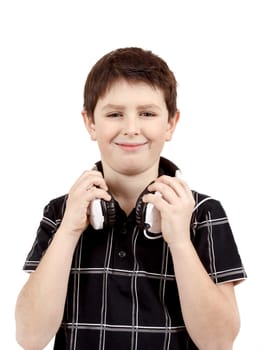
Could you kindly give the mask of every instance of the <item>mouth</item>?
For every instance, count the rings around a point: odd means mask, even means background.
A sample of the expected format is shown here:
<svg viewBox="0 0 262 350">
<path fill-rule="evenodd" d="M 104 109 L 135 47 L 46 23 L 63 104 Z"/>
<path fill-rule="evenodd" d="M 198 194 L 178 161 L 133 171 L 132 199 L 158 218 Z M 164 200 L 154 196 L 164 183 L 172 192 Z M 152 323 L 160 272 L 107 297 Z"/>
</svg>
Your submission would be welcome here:
<svg viewBox="0 0 262 350">
<path fill-rule="evenodd" d="M 148 143 L 146 142 L 136 142 L 132 143 L 124 142 L 115 142 L 115 145 L 122 149 L 122 150 L 129 151 L 136 151 L 141 149 Z"/>
</svg>

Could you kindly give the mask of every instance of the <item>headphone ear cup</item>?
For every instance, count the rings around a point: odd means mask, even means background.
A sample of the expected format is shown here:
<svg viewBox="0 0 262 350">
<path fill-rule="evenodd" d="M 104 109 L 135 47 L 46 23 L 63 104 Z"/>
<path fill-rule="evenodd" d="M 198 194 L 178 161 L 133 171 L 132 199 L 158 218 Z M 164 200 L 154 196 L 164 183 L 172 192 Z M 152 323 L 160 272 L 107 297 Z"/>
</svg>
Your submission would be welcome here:
<svg viewBox="0 0 262 350">
<path fill-rule="evenodd" d="M 115 225 L 116 221 L 116 203 L 112 195 L 110 201 L 101 200 L 101 205 L 102 211 L 104 218 L 104 227 L 111 227 Z"/>
<path fill-rule="evenodd" d="M 161 232 L 161 217 L 159 211 L 150 203 L 144 203 L 142 199 L 144 195 L 148 193 L 153 193 L 145 189 L 139 197 L 136 204 L 136 223 L 138 227 L 145 230 L 149 233 L 152 233 L 153 235 L 160 234 Z M 155 192 L 155 195 L 160 196 L 162 195 L 158 192 Z M 147 236 L 147 238 L 151 238 L 149 237 Z"/>
</svg>

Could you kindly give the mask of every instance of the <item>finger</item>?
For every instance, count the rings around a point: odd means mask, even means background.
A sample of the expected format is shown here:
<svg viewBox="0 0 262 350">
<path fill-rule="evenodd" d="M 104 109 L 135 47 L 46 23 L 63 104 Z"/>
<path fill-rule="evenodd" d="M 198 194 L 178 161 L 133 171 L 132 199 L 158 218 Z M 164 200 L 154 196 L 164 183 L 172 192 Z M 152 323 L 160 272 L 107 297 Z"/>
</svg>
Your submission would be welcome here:
<svg viewBox="0 0 262 350">
<path fill-rule="evenodd" d="M 165 204 L 166 206 L 166 202 L 163 198 L 162 195 L 157 195 L 152 193 L 148 193 L 143 196 L 142 199 L 144 203 L 149 203 L 153 204 L 160 212 L 164 207 Z"/>
<path fill-rule="evenodd" d="M 164 175 L 156 179 L 155 183 L 162 183 L 167 185 L 174 189 L 177 193 L 179 195 L 183 195 L 184 191 L 189 192 L 191 192 L 191 190 L 186 182 L 180 178 L 176 177 L 172 177 Z"/>
<path fill-rule="evenodd" d="M 181 184 L 182 185 L 186 187 L 188 187 L 188 185 L 186 181 L 182 178 L 177 176 L 171 177 L 173 176 L 163 175 L 159 177 L 156 179 L 156 183 L 157 182 L 169 183 L 174 181 Z"/>
<path fill-rule="evenodd" d="M 85 171 L 77 180 L 73 186 L 72 189 L 80 188 L 82 189 L 86 189 L 86 190 L 92 187 L 92 186 L 96 186 L 101 188 L 105 190 L 108 190 L 108 188 L 104 179 L 101 173 L 97 171 Z"/>
<path fill-rule="evenodd" d="M 183 187 L 180 183 L 177 183 L 169 181 L 167 183 L 157 182 L 156 182 L 148 187 L 149 191 L 160 192 L 164 198 L 168 201 L 172 200 L 173 197 L 177 198 L 181 198 L 185 195 L 184 193 L 185 191 Z"/>
<path fill-rule="evenodd" d="M 100 177 L 102 178 L 103 176 L 101 172 L 94 170 L 85 170 L 79 177 L 76 181 L 76 183 L 81 183 L 86 177 L 91 176 L 95 176 Z"/>
<path fill-rule="evenodd" d="M 97 187 L 93 187 L 86 191 L 86 198 L 88 202 L 89 202 L 95 199 L 103 199 L 107 201 L 109 201 L 111 198 L 111 196 L 108 192 L 103 189 Z"/>
</svg>

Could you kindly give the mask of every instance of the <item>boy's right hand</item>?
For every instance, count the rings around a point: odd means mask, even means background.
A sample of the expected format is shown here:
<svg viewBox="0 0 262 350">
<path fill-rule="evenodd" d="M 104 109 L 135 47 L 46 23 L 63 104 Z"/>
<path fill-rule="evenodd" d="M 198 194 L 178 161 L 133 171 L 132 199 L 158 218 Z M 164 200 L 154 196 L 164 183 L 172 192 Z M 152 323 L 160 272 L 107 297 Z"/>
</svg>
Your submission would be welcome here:
<svg viewBox="0 0 262 350">
<path fill-rule="evenodd" d="M 89 224 L 89 217 L 88 212 L 89 206 L 91 201 L 97 198 L 106 200 L 107 201 L 111 199 L 111 196 L 107 193 L 108 188 L 103 177 L 101 173 L 95 170 L 91 170 L 89 171 L 85 171 L 78 179 L 72 187 L 69 192 L 66 204 L 66 208 L 60 227 L 67 232 L 75 235 L 80 237 L 83 232 Z"/>
</svg>

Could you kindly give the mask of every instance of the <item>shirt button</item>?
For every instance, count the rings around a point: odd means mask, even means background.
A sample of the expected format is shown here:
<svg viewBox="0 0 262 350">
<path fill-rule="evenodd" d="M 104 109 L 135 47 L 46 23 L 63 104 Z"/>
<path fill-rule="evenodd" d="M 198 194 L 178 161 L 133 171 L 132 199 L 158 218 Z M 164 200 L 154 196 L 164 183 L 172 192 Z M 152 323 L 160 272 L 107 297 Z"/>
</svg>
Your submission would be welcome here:
<svg viewBox="0 0 262 350">
<path fill-rule="evenodd" d="M 118 255 L 120 258 L 124 258 L 126 256 L 126 252 L 124 251 L 119 251 Z"/>
</svg>

